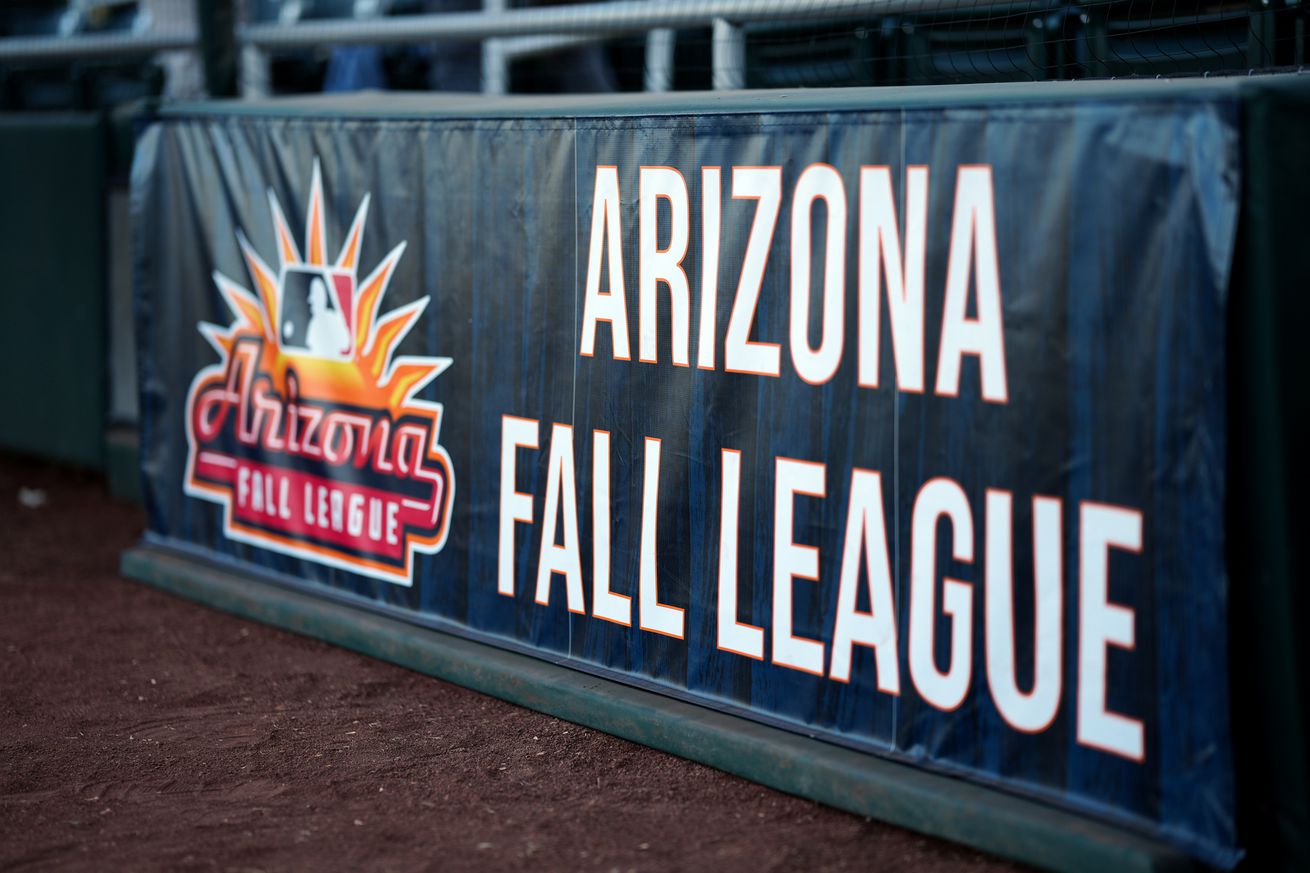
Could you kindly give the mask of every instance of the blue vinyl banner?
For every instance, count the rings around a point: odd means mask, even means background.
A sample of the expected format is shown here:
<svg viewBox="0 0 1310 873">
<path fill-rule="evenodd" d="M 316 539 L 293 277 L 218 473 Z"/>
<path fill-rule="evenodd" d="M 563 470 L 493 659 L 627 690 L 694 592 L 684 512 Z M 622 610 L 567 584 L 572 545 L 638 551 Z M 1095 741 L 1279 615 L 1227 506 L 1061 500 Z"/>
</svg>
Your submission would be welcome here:
<svg viewBox="0 0 1310 873">
<path fill-rule="evenodd" d="M 1225 316 L 1238 210 L 1238 109 L 1231 97 L 1189 97 L 796 112 L 471 118 L 447 107 L 406 119 L 320 109 L 174 111 L 144 133 L 133 175 L 144 470 L 151 540 L 269 577 L 865 751 L 985 782 L 1152 833 L 1219 867 L 1236 863 L 1227 667 Z"/>
</svg>

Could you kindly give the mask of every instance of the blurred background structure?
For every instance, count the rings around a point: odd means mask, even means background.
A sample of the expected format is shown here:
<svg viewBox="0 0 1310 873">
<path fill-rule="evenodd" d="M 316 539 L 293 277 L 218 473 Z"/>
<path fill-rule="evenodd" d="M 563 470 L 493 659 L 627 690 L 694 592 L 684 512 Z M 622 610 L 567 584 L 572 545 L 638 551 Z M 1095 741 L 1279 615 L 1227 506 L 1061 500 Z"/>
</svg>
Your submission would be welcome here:
<svg viewBox="0 0 1310 873">
<path fill-rule="evenodd" d="M 12 0 L 0 9 L 0 100 L 5 110 L 103 109 L 140 97 L 248 96 L 366 88 L 506 92 L 687 90 L 1209 75 L 1298 68 L 1305 63 L 1306 7 L 1298 0 L 692 0 L 625 0 L 579 3 L 514 0 Z"/>
<path fill-rule="evenodd" d="M 480 92 L 489 94 L 902 85 L 1266 73 L 1301 69 L 1306 62 L 1306 7 L 1301 0 L 622 0 L 580 3 L 557 0 L 9 0 L 0 7 L 0 142 L 7 197 L 3 256 L 28 265 L 21 283 L 36 293 L 12 288 L 0 301 L 1 362 L 6 372 L 31 365 L 39 337 L 19 325 L 55 318 L 63 324 L 69 347 L 45 387 L 10 379 L 0 389 L 4 407 L 36 410 L 0 428 L 0 446 L 119 472 L 119 487 L 132 490 L 136 476 L 131 446 L 115 449 L 136 422 L 136 397 L 131 334 L 131 269 L 127 230 L 127 182 L 135 121 L 152 101 L 375 89 Z"/>
</svg>

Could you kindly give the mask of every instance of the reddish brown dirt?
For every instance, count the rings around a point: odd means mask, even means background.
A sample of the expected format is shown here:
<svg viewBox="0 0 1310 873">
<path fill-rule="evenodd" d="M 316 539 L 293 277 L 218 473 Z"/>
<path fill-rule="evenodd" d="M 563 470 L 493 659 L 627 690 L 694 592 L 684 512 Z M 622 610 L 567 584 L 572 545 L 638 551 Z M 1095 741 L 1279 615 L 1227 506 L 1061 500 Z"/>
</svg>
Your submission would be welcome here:
<svg viewBox="0 0 1310 873">
<path fill-rule="evenodd" d="M 117 556 L 138 537 L 144 519 L 139 509 L 110 502 L 96 477 L 0 456 L 0 868 L 11 870 L 616 870 L 856 870 L 995 871 L 1019 869 L 964 849 L 784 795 L 711 769 L 332 647 L 218 613 L 119 578 Z M 48 503 L 24 508 L 17 495 L 21 486 L 42 488 Z"/>
</svg>

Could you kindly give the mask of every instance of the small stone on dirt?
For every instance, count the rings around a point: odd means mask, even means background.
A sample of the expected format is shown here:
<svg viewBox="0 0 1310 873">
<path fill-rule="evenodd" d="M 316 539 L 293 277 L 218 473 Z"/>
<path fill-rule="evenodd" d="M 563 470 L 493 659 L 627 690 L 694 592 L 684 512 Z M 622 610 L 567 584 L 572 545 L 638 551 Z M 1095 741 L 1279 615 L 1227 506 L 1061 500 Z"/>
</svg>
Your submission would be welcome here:
<svg viewBox="0 0 1310 873">
<path fill-rule="evenodd" d="M 18 501 L 21 506 L 28 509 L 35 509 L 43 507 L 48 504 L 48 496 L 45 490 L 38 488 L 20 487 L 17 496 Z"/>
</svg>

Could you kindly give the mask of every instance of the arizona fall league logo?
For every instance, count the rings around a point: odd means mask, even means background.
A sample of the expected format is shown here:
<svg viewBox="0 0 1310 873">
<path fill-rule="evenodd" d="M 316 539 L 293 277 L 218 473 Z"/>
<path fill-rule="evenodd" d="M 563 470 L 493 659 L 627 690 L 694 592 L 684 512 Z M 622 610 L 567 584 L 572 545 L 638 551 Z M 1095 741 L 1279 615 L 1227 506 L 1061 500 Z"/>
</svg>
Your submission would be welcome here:
<svg viewBox="0 0 1310 873">
<path fill-rule="evenodd" d="M 277 268 L 266 263 L 240 230 L 236 233 L 254 291 L 216 271 L 212 277 L 236 319 L 227 327 L 201 322 L 199 330 L 220 356 L 219 362 L 200 371 L 191 384 L 185 413 L 189 448 L 185 493 L 223 505 L 225 532 L 231 539 L 402 585 L 412 585 L 413 552 L 438 552 L 446 540 L 455 485 L 450 460 L 438 441 L 443 406 L 416 399 L 417 393 L 451 364 L 451 358 L 395 356 L 396 349 L 427 307 L 427 297 L 380 315 L 381 303 L 406 245 L 400 242 L 362 282 L 356 277 L 370 197 L 364 197 L 337 258 L 327 258 L 324 200 L 319 165 L 315 160 L 302 254 L 275 198 L 269 195 L 276 239 Z"/>
</svg>

